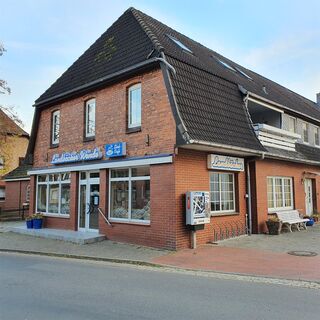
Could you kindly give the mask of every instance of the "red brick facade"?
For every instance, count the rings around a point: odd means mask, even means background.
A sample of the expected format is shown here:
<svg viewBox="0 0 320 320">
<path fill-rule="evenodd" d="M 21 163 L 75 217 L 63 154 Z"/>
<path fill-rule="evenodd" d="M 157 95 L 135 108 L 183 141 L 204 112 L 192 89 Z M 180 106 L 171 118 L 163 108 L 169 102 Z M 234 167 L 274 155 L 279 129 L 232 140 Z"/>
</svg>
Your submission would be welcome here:
<svg viewBox="0 0 320 320">
<path fill-rule="evenodd" d="M 29 195 L 26 194 L 29 193 L 29 189 L 30 181 L 28 180 L 21 180 L 19 181 L 7 181 L 6 184 L 6 197 L 5 204 L 3 208 L 3 209 L 8 210 L 10 210 L 22 208 L 23 204 L 27 202 L 28 200 Z"/>
</svg>

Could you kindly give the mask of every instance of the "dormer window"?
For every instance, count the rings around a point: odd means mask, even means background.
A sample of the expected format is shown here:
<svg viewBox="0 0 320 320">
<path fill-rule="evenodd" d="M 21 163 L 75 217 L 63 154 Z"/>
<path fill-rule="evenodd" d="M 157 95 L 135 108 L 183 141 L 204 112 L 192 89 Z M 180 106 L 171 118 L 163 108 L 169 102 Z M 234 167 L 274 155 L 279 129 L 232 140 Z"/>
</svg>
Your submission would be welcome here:
<svg viewBox="0 0 320 320">
<path fill-rule="evenodd" d="M 291 133 L 295 133 L 297 132 L 296 127 L 297 127 L 296 124 L 296 118 L 292 117 L 289 117 L 288 120 L 288 131 L 293 132 Z"/>
<path fill-rule="evenodd" d="M 141 84 L 139 83 L 128 88 L 128 129 L 137 128 L 141 127 Z"/>
<path fill-rule="evenodd" d="M 94 138 L 95 136 L 95 114 L 96 104 L 95 99 L 91 99 L 87 101 L 85 105 L 85 137 L 88 138 Z"/>
<path fill-rule="evenodd" d="M 193 52 L 179 40 L 174 37 L 170 35 L 167 35 L 169 39 L 170 39 L 178 46 L 183 50 L 188 52 L 191 53 Z"/>
<path fill-rule="evenodd" d="M 59 144 L 60 132 L 60 110 L 57 110 L 52 113 L 52 127 L 51 144 L 53 145 L 57 145 Z"/>
<path fill-rule="evenodd" d="M 319 127 L 316 127 L 315 125 L 314 130 L 314 143 L 317 147 L 318 146 L 320 145 L 319 137 L 320 139 Z"/>
<path fill-rule="evenodd" d="M 309 136 L 308 134 L 309 126 L 307 122 L 302 122 L 302 136 L 303 142 L 308 143 L 309 141 Z"/>
</svg>

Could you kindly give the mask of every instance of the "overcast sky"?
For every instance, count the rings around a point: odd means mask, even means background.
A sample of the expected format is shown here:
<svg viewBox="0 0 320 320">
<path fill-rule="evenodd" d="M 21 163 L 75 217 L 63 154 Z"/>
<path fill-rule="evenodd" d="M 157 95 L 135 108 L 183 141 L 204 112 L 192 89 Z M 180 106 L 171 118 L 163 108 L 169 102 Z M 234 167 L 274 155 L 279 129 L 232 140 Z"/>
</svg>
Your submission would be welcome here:
<svg viewBox="0 0 320 320">
<path fill-rule="evenodd" d="M 150 1 L 65 0 L 0 0 L 0 40 L 8 50 L 0 59 L 0 78 L 6 79 L 12 90 L 11 96 L 0 95 L 0 104 L 15 106 L 18 113 L 25 123 L 25 130 L 30 131 L 33 114 L 33 102 L 129 7 L 133 6 L 240 64 L 265 76 L 314 101 L 316 92 L 320 92 L 320 0 L 289 1 L 279 0 L 258 1 L 250 0 L 172 1 Z"/>
</svg>

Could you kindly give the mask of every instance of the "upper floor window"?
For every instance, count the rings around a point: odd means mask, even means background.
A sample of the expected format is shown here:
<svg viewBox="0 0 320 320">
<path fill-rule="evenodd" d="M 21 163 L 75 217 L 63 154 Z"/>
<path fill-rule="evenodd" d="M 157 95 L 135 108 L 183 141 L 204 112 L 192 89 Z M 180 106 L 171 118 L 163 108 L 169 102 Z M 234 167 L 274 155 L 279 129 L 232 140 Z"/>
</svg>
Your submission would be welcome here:
<svg viewBox="0 0 320 320">
<path fill-rule="evenodd" d="M 60 128 L 60 110 L 57 110 L 52 113 L 52 138 L 51 142 L 54 146 L 54 144 L 59 144 Z"/>
<path fill-rule="evenodd" d="M 318 146 L 320 145 L 319 137 L 320 137 L 319 127 L 314 127 L 314 144 Z"/>
<path fill-rule="evenodd" d="M 297 129 L 296 122 L 296 118 L 292 117 L 289 117 L 288 120 L 288 131 L 293 132 L 291 133 L 296 133 L 296 127 Z"/>
<path fill-rule="evenodd" d="M 309 142 L 309 138 L 308 131 L 309 127 L 308 123 L 304 122 L 302 122 L 302 136 L 303 142 L 307 142 L 307 143 Z"/>
<path fill-rule="evenodd" d="M 129 87 L 128 92 L 128 128 L 133 128 L 140 127 L 141 125 L 141 85 L 140 83 Z"/>
<path fill-rule="evenodd" d="M 95 99 L 91 99 L 87 101 L 85 107 L 85 137 L 94 137 L 95 135 L 95 112 L 96 106 Z"/>
</svg>

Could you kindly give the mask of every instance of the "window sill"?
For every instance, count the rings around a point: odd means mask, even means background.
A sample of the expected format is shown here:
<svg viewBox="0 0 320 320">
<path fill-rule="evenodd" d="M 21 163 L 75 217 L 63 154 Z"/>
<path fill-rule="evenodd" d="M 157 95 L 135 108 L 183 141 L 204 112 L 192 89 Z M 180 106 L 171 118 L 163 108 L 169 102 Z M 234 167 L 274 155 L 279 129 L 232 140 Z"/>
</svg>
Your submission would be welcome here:
<svg viewBox="0 0 320 320">
<path fill-rule="evenodd" d="M 138 127 L 128 128 L 127 127 L 126 133 L 128 134 L 137 132 L 141 132 L 141 126 Z"/>
<path fill-rule="evenodd" d="M 238 212 L 234 212 L 234 211 L 232 212 L 222 212 L 214 213 L 216 212 L 211 212 L 211 217 L 229 216 L 240 215 L 240 213 Z"/>
<path fill-rule="evenodd" d="M 51 217 L 58 218 L 69 219 L 70 217 L 70 215 L 54 214 L 43 213 L 43 216 L 46 217 Z"/>
<path fill-rule="evenodd" d="M 50 147 L 50 149 L 54 149 L 59 147 L 59 144 L 51 144 Z"/>
<path fill-rule="evenodd" d="M 272 209 L 268 210 L 268 214 L 272 215 L 273 214 L 274 214 L 278 212 L 285 211 L 294 210 L 293 207 L 289 207 L 285 208 L 280 208 Z"/>
<path fill-rule="evenodd" d="M 142 222 L 136 221 L 125 220 L 115 219 L 109 219 L 109 220 L 111 223 L 122 224 L 136 225 L 141 226 L 150 226 L 150 221 L 140 221 Z"/>
<path fill-rule="evenodd" d="M 95 136 L 91 136 L 93 137 L 85 137 L 83 138 L 83 142 L 86 142 L 95 141 Z"/>
</svg>

